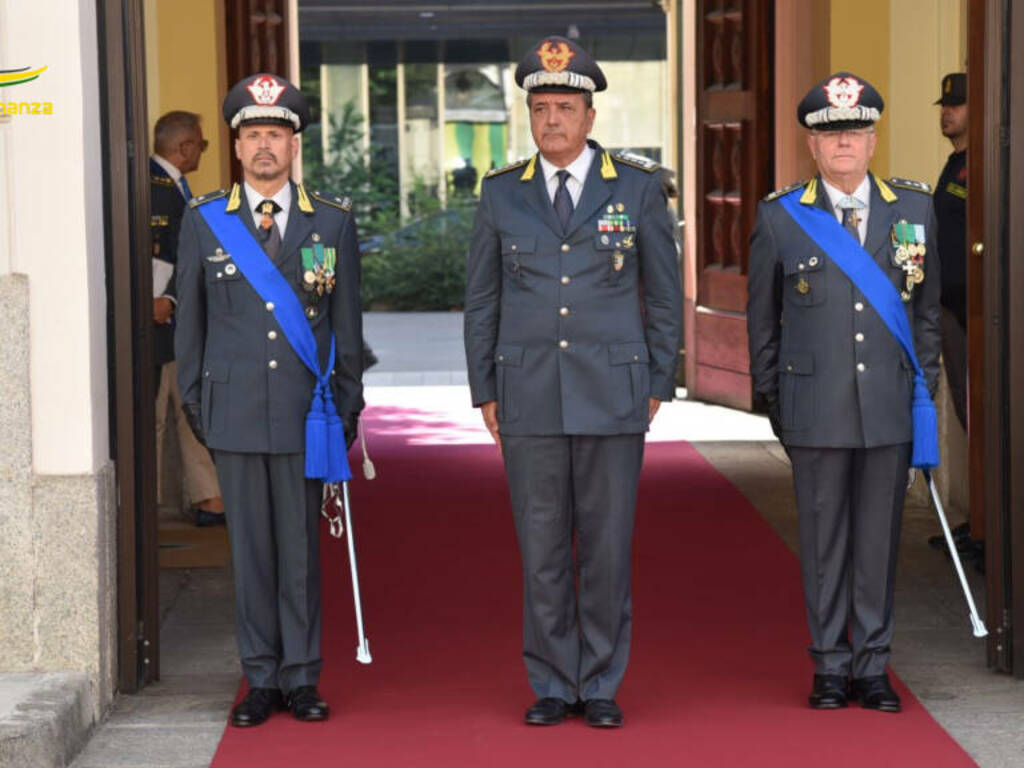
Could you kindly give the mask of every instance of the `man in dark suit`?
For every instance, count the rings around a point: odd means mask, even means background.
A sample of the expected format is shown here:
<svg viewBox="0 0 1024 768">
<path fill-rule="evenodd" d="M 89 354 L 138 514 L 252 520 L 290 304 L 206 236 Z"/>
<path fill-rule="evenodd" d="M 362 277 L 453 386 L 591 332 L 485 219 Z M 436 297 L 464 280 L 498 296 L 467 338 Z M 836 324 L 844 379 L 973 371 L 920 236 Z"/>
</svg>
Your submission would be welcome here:
<svg viewBox="0 0 1024 768">
<path fill-rule="evenodd" d="M 169 403 L 174 414 L 186 494 L 192 505 L 196 524 L 202 526 L 224 524 L 223 503 L 212 460 L 207 449 L 193 435 L 182 412 L 177 380 L 177 367 L 174 361 L 174 330 L 173 321 L 175 286 L 173 271 L 176 260 L 178 235 L 185 205 L 192 196 L 185 174 L 197 170 L 207 143 L 202 134 L 199 114 L 184 111 L 171 111 L 160 117 L 154 126 L 154 153 L 150 158 L 154 299 L 154 361 L 157 367 L 156 431 L 158 488 L 162 477 L 162 461 Z"/>
<path fill-rule="evenodd" d="M 591 94 L 607 87 L 604 75 L 588 53 L 568 39 L 550 36 L 531 48 L 517 67 L 516 82 L 526 90 L 533 137 L 540 151 L 531 159 L 489 172 L 484 180 L 469 253 L 465 310 L 465 345 L 472 398 L 503 455 L 524 571 L 524 659 L 537 702 L 526 711 L 527 724 L 558 724 L 582 704 L 587 725 L 620 727 L 624 716 L 614 700 L 628 663 L 631 632 L 631 546 L 637 486 L 643 456 L 644 434 L 661 401 L 672 399 L 680 328 L 680 287 L 676 251 L 659 166 L 640 157 L 612 154 L 587 138 L 595 117 Z"/>
<path fill-rule="evenodd" d="M 193 199 L 183 219 L 178 256 L 178 325 L 175 341 L 183 406 L 192 426 L 212 450 L 225 499 L 235 575 L 238 645 L 250 693 L 231 713 L 234 726 L 260 725 L 284 701 L 299 721 L 326 720 L 329 710 L 316 688 L 321 668 L 321 610 L 318 538 L 323 479 L 311 465 L 321 449 L 345 451 L 345 444 L 308 442 L 307 413 L 329 420 L 340 415 L 350 442 L 363 404 L 359 250 L 350 199 L 308 191 L 289 179 L 299 148 L 298 134 L 310 119 L 306 99 L 292 84 L 275 75 L 257 74 L 236 83 L 224 101 L 224 118 L 236 135 L 235 151 L 243 169 L 244 183 Z"/>
<path fill-rule="evenodd" d="M 750 251 L 748 322 L 751 368 L 755 395 L 769 411 L 774 429 L 791 458 L 799 518 L 801 563 L 814 669 L 810 706 L 821 710 L 845 707 L 851 693 L 867 708 L 898 713 L 901 704 L 886 675 L 893 629 L 893 583 L 912 441 L 913 364 L 874 306 L 838 265 L 833 253 L 853 239 L 898 291 L 887 293 L 905 312 L 928 390 L 935 393 L 940 341 L 935 222 L 927 185 L 901 179 L 881 180 L 867 170 L 877 141 L 873 128 L 885 105 L 871 84 L 847 72 L 829 76 L 809 92 L 797 110 L 820 174 L 809 182 L 796 184 L 769 195 L 759 206 Z M 817 244 L 792 212 L 824 210 L 835 237 L 829 253 Z"/>
</svg>

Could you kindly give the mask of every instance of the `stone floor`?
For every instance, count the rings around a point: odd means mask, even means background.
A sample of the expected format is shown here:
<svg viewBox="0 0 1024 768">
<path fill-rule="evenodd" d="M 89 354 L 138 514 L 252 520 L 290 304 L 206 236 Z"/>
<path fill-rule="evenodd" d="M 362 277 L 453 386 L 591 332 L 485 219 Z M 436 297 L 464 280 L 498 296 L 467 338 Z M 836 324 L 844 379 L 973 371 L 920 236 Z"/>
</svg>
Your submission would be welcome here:
<svg viewBox="0 0 1024 768">
<path fill-rule="evenodd" d="M 231 573 L 226 568 L 163 572 L 161 579 L 162 629 L 162 680 L 135 696 L 119 696 L 112 710 L 73 765 L 77 768 L 196 768 L 210 765 L 240 678 L 234 641 Z M 905 517 L 897 583 L 897 631 L 892 665 L 929 710 L 984 768 L 1024 765 L 1024 683 L 986 669 L 984 641 L 972 638 L 962 597 L 949 561 L 926 544 L 927 537 L 940 532 L 933 511 L 919 503 L 910 503 Z M 679 401 L 663 406 L 649 439 L 687 439 L 743 492 L 791 548 L 796 548 L 796 519 L 788 461 L 761 418 L 698 403 Z M 468 399 L 468 392 L 453 386 L 464 382 L 461 346 L 461 314 L 404 315 L 374 313 L 366 316 L 366 338 L 382 361 L 367 376 L 367 401 L 374 402 L 374 388 L 432 383 L 448 386 L 410 388 L 409 393 L 377 390 L 381 399 L 431 402 L 440 394 Z M 980 604 L 982 589 L 981 577 L 969 570 L 969 577 Z"/>
</svg>

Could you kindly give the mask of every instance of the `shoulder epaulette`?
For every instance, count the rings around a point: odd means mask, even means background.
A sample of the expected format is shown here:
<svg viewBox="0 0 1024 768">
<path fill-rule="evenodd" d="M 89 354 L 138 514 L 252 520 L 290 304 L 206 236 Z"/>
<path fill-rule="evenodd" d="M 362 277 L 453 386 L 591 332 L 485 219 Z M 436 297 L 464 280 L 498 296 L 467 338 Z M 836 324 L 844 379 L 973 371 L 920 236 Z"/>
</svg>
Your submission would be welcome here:
<svg viewBox="0 0 1024 768">
<path fill-rule="evenodd" d="M 205 203 L 218 199 L 227 195 L 229 191 L 228 189 L 220 189 L 215 191 L 198 196 L 191 199 L 188 204 L 190 208 L 195 208 Z"/>
<path fill-rule="evenodd" d="M 655 172 L 661 167 L 660 164 L 644 156 L 625 151 L 612 152 L 612 157 L 616 160 L 626 165 L 651 173 Z"/>
<path fill-rule="evenodd" d="M 522 167 L 529 162 L 530 158 L 523 158 L 499 168 L 492 169 L 485 173 L 484 178 L 491 178 Z"/>
<path fill-rule="evenodd" d="M 807 180 L 802 180 L 775 190 L 763 198 L 763 201 L 769 202 L 793 191 L 803 187 L 808 183 Z"/>
<path fill-rule="evenodd" d="M 890 177 L 887 181 L 891 186 L 918 191 L 927 194 L 932 194 L 932 187 L 927 183 L 896 177 Z"/>
<path fill-rule="evenodd" d="M 174 180 L 169 177 L 151 174 L 150 179 L 151 183 L 166 186 L 172 187 L 176 186 Z"/>
<path fill-rule="evenodd" d="M 350 197 L 341 197 L 316 190 L 310 191 L 310 196 L 318 201 L 346 212 L 350 211 L 352 203 Z"/>
</svg>

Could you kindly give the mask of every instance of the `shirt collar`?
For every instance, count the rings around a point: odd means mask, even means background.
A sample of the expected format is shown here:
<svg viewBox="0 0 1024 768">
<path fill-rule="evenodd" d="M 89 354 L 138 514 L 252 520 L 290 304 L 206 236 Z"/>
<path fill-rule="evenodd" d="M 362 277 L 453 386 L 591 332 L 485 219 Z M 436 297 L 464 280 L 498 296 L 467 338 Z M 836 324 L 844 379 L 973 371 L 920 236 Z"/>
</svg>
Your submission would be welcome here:
<svg viewBox="0 0 1024 768">
<path fill-rule="evenodd" d="M 588 142 L 578 157 L 563 169 L 569 171 L 570 175 L 577 180 L 580 184 L 584 183 L 595 153 L 595 152 Z M 540 162 L 545 181 L 550 182 L 552 178 L 561 168 L 548 161 L 540 154 Z"/>
<path fill-rule="evenodd" d="M 165 158 L 159 155 L 154 153 L 151 157 L 168 175 L 176 184 L 178 184 L 183 174 L 175 165 Z"/>
<path fill-rule="evenodd" d="M 870 204 L 870 175 L 866 175 L 854 192 L 852 196 L 862 203 L 864 208 L 868 208 Z M 831 206 L 834 210 L 841 200 L 846 197 L 846 194 L 832 185 L 822 177 L 822 183 L 829 197 Z"/>
<path fill-rule="evenodd" d="M 290 183 L 286 182 L 279 191 L 269 198 L 278 204 L 282 212 L 288 212 L 290 205 L 292 196 Z M 256 213 L 258 205 L 266 199 L 247 182 L 243 182 L 247 200 L 253 213 Z"/>
</svg>

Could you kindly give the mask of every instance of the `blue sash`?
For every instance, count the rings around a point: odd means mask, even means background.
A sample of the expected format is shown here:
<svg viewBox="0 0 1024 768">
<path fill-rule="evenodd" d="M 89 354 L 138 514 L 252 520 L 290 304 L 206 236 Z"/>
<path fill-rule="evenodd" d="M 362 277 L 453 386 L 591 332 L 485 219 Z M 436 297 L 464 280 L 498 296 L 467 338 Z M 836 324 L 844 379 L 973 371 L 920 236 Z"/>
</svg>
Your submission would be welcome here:
<svg viewBox="0 0 1024 768">
<path fill-rule="evenodd" d="M 335 336 L 331 333 L 330 355 L 323 373 L 319 367 L 317 343 L 298 298 L 292 288 L 239 217 L 226 211 L 227 200 L 219 199 L 202 205 L 199 209 L 214 235 L 232 258 L 244 277 L 265 302 L 273 302 L 274 314 L 286 338 L 298 357 L 314 375 L 316 382 L 305 427 L 305 477 L 331 483 L 348 481 L 352 476 L 348 461 L 343 425 L 334 402 L 329 379 L 335 356 Z"/>
<path fill-rule="evenodd" d="M 834 216 L 819 207 L 803 205 L 798 201 L 803 191 L 798 189 L 781 197 L 780 202 L 793 219 L 842 271 L 867 300 L 903 348 L 914 369 L 914 389 L 912 406 L 913 442 L 911 466 L 926 469 L 938 466 L 939 460 L 936 411 L 915 353 L 912 333 L 903 301 L 888 277 L 864 248 L 845 231 Z"/>
</svg>

